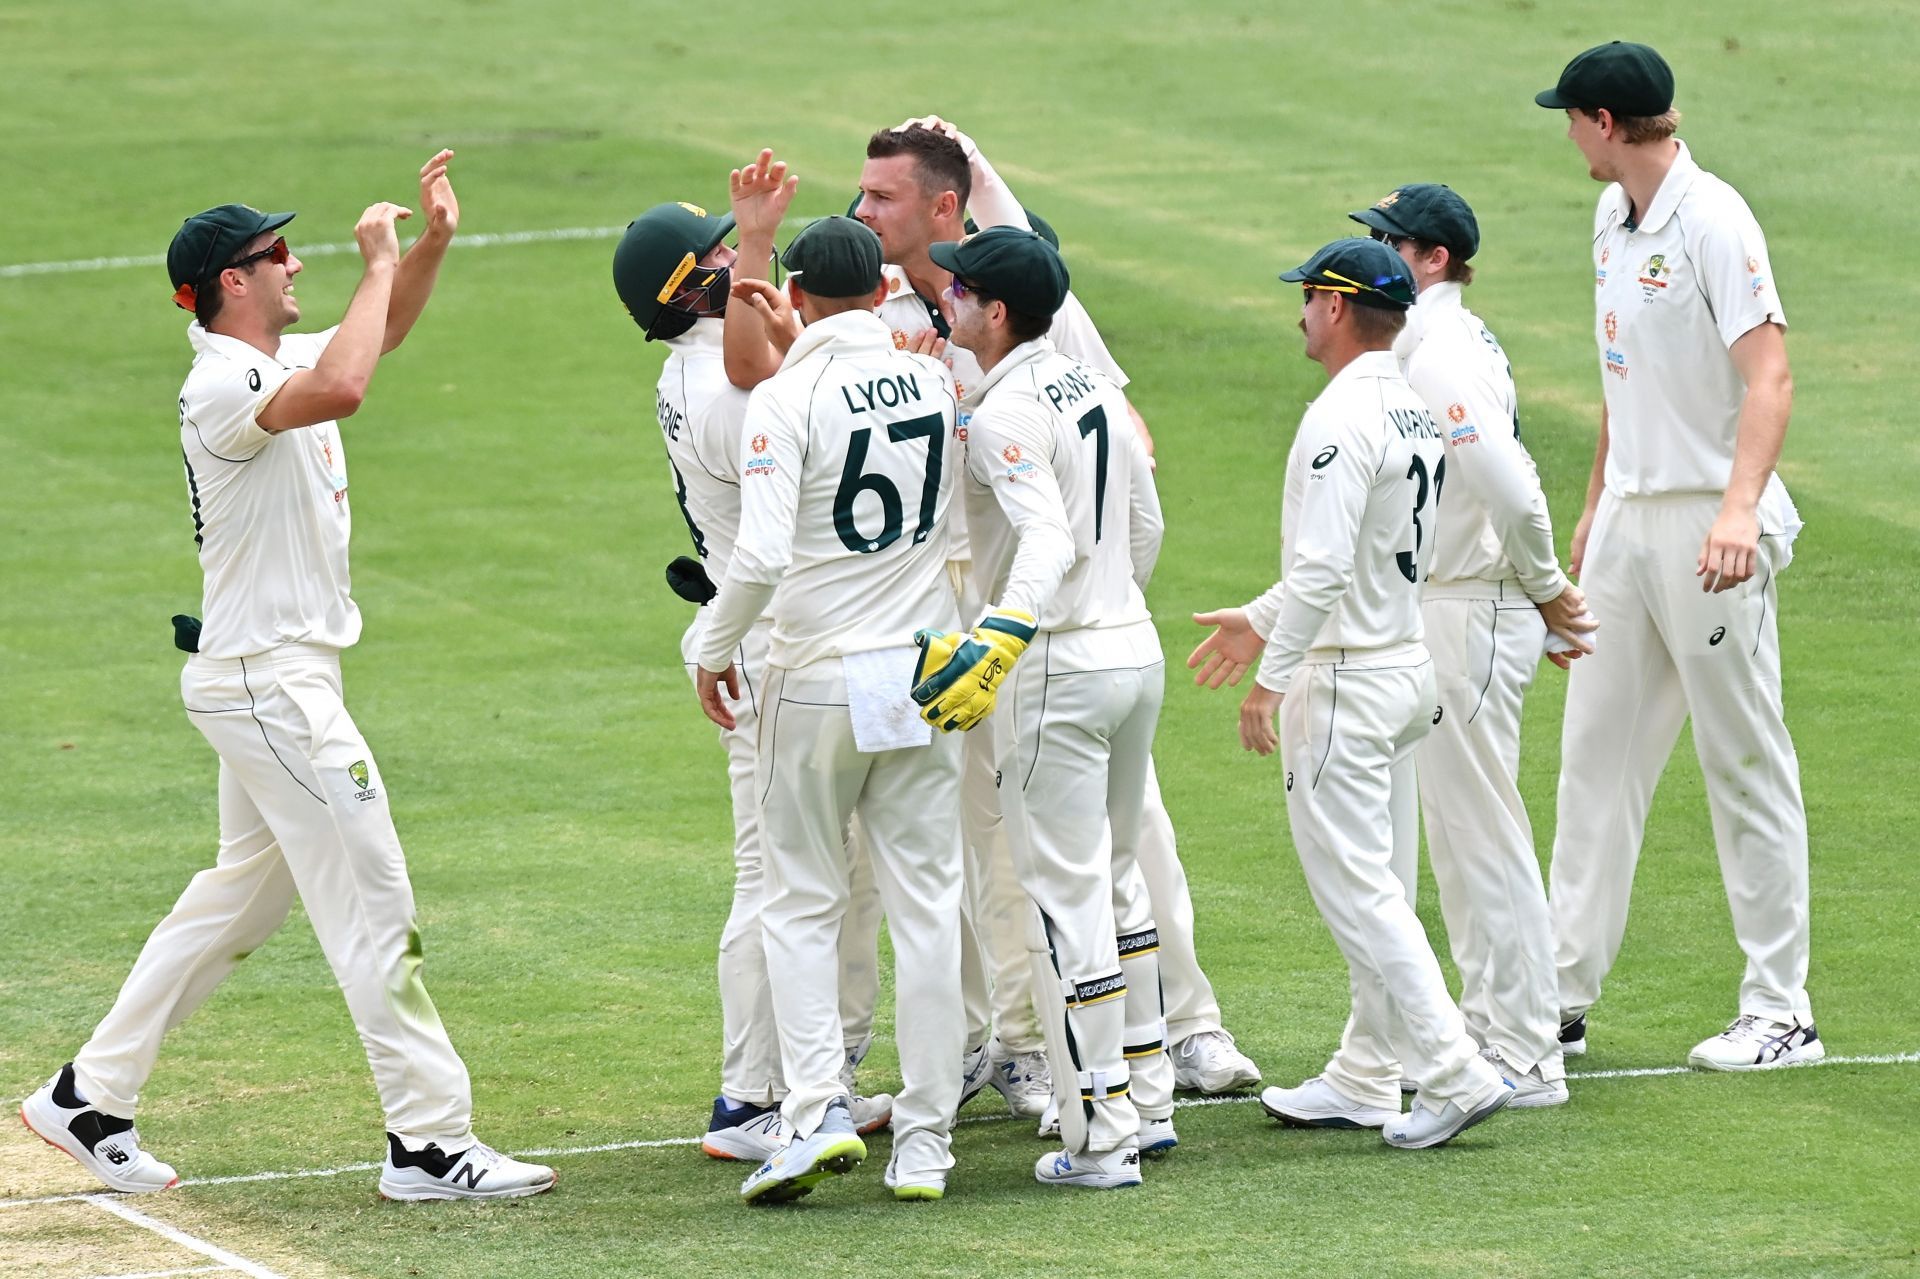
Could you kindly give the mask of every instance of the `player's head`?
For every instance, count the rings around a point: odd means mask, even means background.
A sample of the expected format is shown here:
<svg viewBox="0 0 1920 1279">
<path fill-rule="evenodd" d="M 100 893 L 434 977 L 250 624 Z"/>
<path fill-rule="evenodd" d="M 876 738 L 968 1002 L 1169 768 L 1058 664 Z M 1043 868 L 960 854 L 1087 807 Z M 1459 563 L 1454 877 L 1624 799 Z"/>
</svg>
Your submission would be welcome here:
<svg viewBox="0 0 1920 1279">
<path fill-rule="evenodd" d="M 731 214 L 714 215 L 691 203 L 666 203 L 648 210 L 630 223 L 613 257 L 613 279 L 616 290 L 632 319 L 644 330 L 647 340 L 675 338 L 685 333 L 699 319 L 724 314 L 735 251 L 721 242 L 735 227 Z"/>
<path fill-rule="evenodd" d="M 1371 238 L 1347 237 L 1324 246 L 1300 266 L 1280 273 L 1279 280 L 1301 284 L 1303 291 L 1301 322 L 1308 357 L 1335 370 L 1361 352 L 1388 349 L 1404 325 L 1406 312 L 1415 300 L 1416 290 L 1409 267 L 1393 249 Z"/>
<path fill-rule="evenodd" d="M 1644 44 L 1616 41 L 1583 51 L 1567 64 L 1554 88 L 1540 91 L 1534 99 L 1539 106 L 1566 111 L 1569 136 L 1587 160 L 1590 176 L 1599 181 L 1620 181 L 1623 166 L 1635 149 L 1669 141 L 1678 129 L 1681 116 L 1673 109 L 1674 77 L 1670 67 L 1658 52 Z"/>
<path fill-rule="evenodd" d="M 192 311 L 203 327 L 262 326 L 277 335 L 300 318 L 291 278 L 303 268 L 278 231 L 296 216 L 293 212 L 266 213 L 243 204 L 227 204 L 208 209 L 185 220 L 168 247 L 167 264 L 177 306 Z"/>
<path fill-rule="evenodd" d="M 1398 187 L 1369 208 L 1349 213 L 1351 219 L 1369 228 L 1372 238 L 1393 248 L 1411 269 L 1418 289 L 1440 280 L 1469 284 L 1474 276 L 1469 261 L 1479 248 L 1479 229 L 1473 211 L 1464 199 L 1443 184 L 1415 183 Z"/>
<path fill-rule="evenodd" d="M 1069 271 L 1055 248 L 1036 232 L 1009 227 L 994 227 L 956 242 L 937 242 L 928 249 L 933 263 L 953 273 L 951 342 L 974 353 L 985 368 L 1016 346 L 1043 336 L 1066 297 L 1070 283 Z"/>
<path fill-rule="evenodd" d="M 884 299 L 881 241 L 872 231 L 859 222 L 841 215 L 815 220 L 797 234 L 782 255 L 781 263 L 787 269 L 789 297 L 804 323 L 810 324 L 846 311 L 873 311 Z"/>
<path fill-rule="evenodd" d="M 969 163 L 960 143 L 942 133 L 917 126 L 902 130 L 883 129 L 871 135 L 861 176 L 861 195 L 853 214 L 881 237 L 886 261 L 902 264 L 917 261 L 934 240 L 952 238 L 964 215 L 971 184 Z"/>
</svg>

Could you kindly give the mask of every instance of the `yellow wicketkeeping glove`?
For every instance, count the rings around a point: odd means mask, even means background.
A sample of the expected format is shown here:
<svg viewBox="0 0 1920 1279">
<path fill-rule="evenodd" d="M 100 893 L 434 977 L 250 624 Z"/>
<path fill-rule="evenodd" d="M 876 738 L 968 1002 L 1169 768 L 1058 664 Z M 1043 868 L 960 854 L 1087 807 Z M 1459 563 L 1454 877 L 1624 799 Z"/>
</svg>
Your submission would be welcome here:
<svg viewBox="0 0 1920 1279">
<path fill-rule="evenodd" d="M 964 731 L 972 728 L 993 710 L 998 688 L 1014 661 L 1024 652 L 1037 630 L 1037 619 L 1026 613 L 1005 608 L 991 611 L 969 634 L 922 630 L 914 637 L 921 650 L 915 669 L 911 698 L 922 707 L 922 718 L 943 731 Z"/>
</svg>

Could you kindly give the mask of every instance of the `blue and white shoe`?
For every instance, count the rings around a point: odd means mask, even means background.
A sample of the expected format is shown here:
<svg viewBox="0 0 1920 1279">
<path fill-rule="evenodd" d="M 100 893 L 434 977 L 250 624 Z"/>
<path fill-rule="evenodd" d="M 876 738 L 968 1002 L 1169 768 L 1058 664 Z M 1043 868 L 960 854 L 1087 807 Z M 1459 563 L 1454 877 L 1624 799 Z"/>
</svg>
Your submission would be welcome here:
<svg viewBox="0 0 1920 1279">
<path fill-rule="evenodd" d="M 1074 1153 L 1062 1151 L 1043 1156 L 1035 1163 L 1036 1180 L 1048 1185 L 1079 1186 L 1100 1189 L 1117 1189 L 1141 1185 L 1140 1150 L 1135 1139 L 1130 1139 L 1111 1151 Z"/>
<path fill-rule="evenodd" d="M 1052 1097 L 1050 1067 L 1043 1050 L 1036 1050 L 1019 1053 L 1003 1053 L 997 1040 L 991 1045 L 989 1054 L 992 1068 L 991 1085 L 1003 1095 L 1014 1117 L 1037 1118 L 1043 1115 Z"/>
<path fill-rule="evenodd" d="M 1163 1156 L 1179 1145 L 1172 1116 L 1161 1119 L 1141 1118 L 1138 1142 L 1138 1148 L 1141 1155 L 1151 1157 Z"/>
<path fill-rule="evenodd" d="M 712 1158 L 762 1163 L 769 1159 L 786 1144 L 788 1136 L 778 1106 L 761 1106 L 749 1103 L 731 1106 L 723 1095 L 715 1099 L 709 1127 L 701 1142 L 703 1152 Z"/>
<path fill-rule="evenodd" d="M 988 1046 L 983 1044 L 963 1054 L 962 1087 L 956 1111 L 964 1107 L 995 1078 Z"/>
<path fill-rule="evenodd" d="M 1825 1049 L 1813 1024 L 1802 1025 L 1742 1014 L 1723 1032 L 1700 1043 L 1689 1054 L 1689 1065 L 1705 1069 L 1723 1071 L 1758 1071 L 1818 1061 L 1825 1057 Z"/>
<path fill-rule="evenodd" d="M 1382 1138 L 1388 1145 L 1403 1149 L 1424 1149 L 1444 1144 L 1467 1129 L 1485 1121 L 1510 1103 L 1516 1095 L 1512 1085 L 1502 1078 L 1501 1086 L 1488 1100 L 1467 1111 L 1450 1102 L 1444 1103 L 1438 1111 L 1430 1109 L 1426 1101 L 1417 1099 L 1405 1114 L 1397 1116 L 1382 1128 Z"/>
<path fill-rule="evenodd" d="M 866 1147 L 854 1129 L 846 1099 L 832 1101 L 820 1126 L 811 1136 L 792 1141 L 774 1154 L 742 1183 L 740 1195 L 749 1205 L 785 1202 L 802 1197 L 827 1178 L 848 1173 L 866 1158 Z"/>
</svg>

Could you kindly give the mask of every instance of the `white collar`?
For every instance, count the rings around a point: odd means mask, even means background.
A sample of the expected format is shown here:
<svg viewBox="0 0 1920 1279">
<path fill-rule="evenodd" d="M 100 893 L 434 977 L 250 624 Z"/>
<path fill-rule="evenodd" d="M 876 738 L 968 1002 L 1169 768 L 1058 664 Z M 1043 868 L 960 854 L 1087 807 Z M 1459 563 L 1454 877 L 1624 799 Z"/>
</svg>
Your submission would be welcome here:
<svg viewBox="0 0 1920 1279">
<path fill-rule="evenodd" d="M 670 350 L 683 354 L 711 354 L 723 352 L 724 346 L 724 320 L 719 317 L 705 317 L 698 319 L 684 334 L 665 340 Z"/>
<path fill-rule="evenodd" d="M 1323 396 L 1345 382 L 1371 377 L 1400 377 L 1400 368 L 1392 350 L 1371 350 L 1358 355 L 1330 380 Z"/>
<path fill-rule="evenodd" d="M 790 348 L 781 365 L 782 372 L 819 351 L 893 349 L 894 345 L 891 331 L 872 310 L 854 310 L 836 314 L 806 326 Z"/>
<path fill-rule="evenodd" d="M 258 348 L 238 338 L 207 330 L 196 320 L 189 323 L 187 334 L 191 345 L 196 352 L 217 354 L 243 361 L 259 358 L 265 354 Z M 274 354 L 268 357 L 278 362 L 278 345 Z"/>
<path fill-rule="evenodd" d="M 1651 202 L 1634 228 L 1639 234 L 1659 231 L 1670 218 L 1702 170 L 1692 159 L 1687 144 L 1676 139 L 1677 155 Z M 1629 198 L 1623 185 L 1616 183 L 1613 188 L 1615 204 L 1613 222 L 1623 224 L 1631 212 Z"/>
<path fill-rule="evenodd" d="M 1044 336 L 1024 342 L 1011 349 L 983 378 L 977 386 L 968 388 L 963 402 L 970 407 L 978 405 L 992 387 L 1017 368 L 1035 360 L 1054 353 L 1055 349 L 1049 339 Z"/>
</svg>

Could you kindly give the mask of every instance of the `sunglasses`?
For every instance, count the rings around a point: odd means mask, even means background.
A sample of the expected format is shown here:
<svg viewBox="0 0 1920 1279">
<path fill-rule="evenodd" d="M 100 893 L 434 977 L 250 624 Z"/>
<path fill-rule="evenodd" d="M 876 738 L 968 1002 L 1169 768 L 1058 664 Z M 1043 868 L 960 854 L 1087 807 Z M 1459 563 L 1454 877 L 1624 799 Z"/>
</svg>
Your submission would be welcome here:
<svg viewBox="0 0 1920 1279">
<path fill-rule="evenodd" d="M 1412 238 L 1411 236 L 1396 234 L 1375 228 L 1369 232 L 1370 238 L 1397 250 L 1402 243 Z"/>
<path fill-rule="evenodd" d="M 968 284 L 956 275 L 952 280 L 949 287 L 949 291 L 956 300 L 961 300 L 971 296 L 982 302 L 989 300 L 989 295 L 977 285 Z"/>
<path fill-rule="evenodd" d="M 277 265 L 284 265 L 291 257 L 290 250 L 284 237 L 278 237 L 267 247 L 254 253 L 246 255 L 226 264 L 221 270 L 243 268 L 261 260 L 266 259 Z"/>
</svg>

